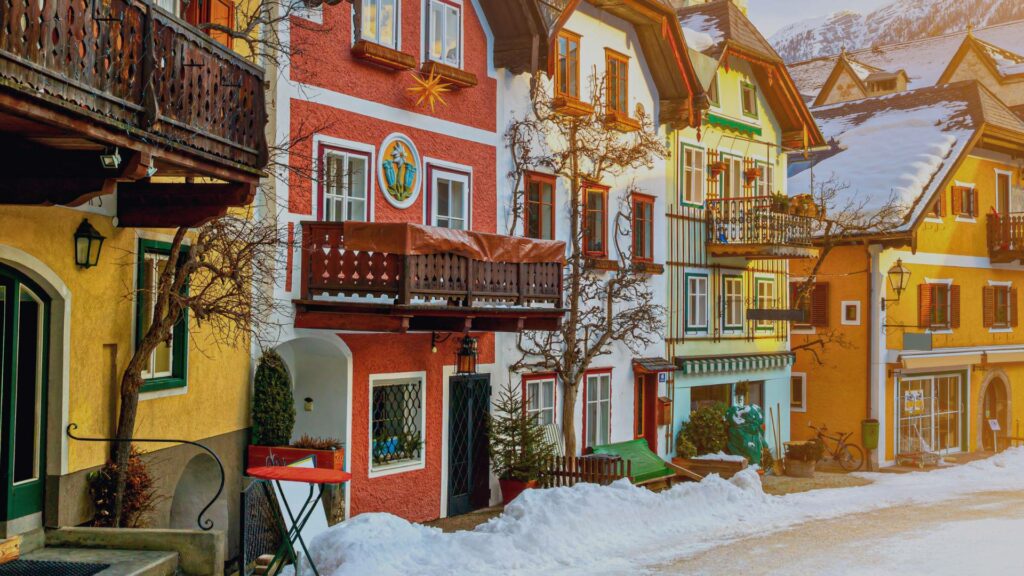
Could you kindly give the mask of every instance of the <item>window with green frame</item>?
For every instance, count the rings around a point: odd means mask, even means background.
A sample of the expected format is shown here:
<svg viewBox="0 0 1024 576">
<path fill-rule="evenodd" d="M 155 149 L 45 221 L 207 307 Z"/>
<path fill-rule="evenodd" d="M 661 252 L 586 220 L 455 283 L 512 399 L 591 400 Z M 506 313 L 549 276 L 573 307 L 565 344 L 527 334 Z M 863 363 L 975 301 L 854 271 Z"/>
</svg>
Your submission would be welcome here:
<svg viewBox="0 0 1024 576">
<path fill-rule="evenodd" d="M 741 275 L 722 275 L 723 289 L 723 327 L 727 330 L 735 330 L 742 329 L 743 319 L 743 280 Z"/>
<path fill-rule="evenodd" d="M 777 302 L 776 285 L 774 280 L 769 278 L 755 278 L 756 308 L 761 310 L 774 309 L 777 307 Z M 755 327 L 757 331 L 774 331 L 774 321 L 770 320 L 756 320 Z"/>
<path fill-rule="evenodd" d="M 187 309 L 174 329 L 170 341 L 160 343 L 149 359 L 142 373 L 144 383 L 139 391 L 148 392 L 185 387 L 187 383 L 188 335 L 187 324 Z M 135 322 L 135 346 L 139 343 L 151 324 L 156 291 L 160 275 L 169 261 L 171 247 L 169 243 L 150 240 L 140 240 L 139 245 L 136 275 Z"/>
<path fill-rule="evenodd" d="M 758 118 L 757 87 L 752 83 L 744 81 L 741 84 L 741 103 L 743 115 L 752 118 Z"/>
<path fill-rule="evenodd" d="M 709 325 L 708 311 L 709 293 L 709 278 L 707 274 L 686 274 L 686 302 L 685 306 L 686 332 L 691 333 L 704 333 L 708 331 Z"/>
</svg>

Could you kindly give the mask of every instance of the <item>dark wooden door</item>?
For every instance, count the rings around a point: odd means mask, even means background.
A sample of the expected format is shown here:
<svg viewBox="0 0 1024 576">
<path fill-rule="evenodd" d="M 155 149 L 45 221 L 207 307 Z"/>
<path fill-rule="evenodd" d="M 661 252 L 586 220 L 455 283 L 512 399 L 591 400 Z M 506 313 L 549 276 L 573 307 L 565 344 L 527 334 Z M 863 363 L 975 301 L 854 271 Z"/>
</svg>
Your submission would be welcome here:
<svg viewBox="0 0 1024 576">
<path fill-rule="evenodd" d="M 981 424 L 983 431 L 982 437 L 983 449 L 988 450 L 994 450 L 994 441 L 992 432 L 988 420 L 997 420 L 1002 430 L 996 434 L 1001 435 L 1009 435 L 1007 416 L 1007 402 L 1004 384 L 1001 380 L 992 380 L 987 386 L 983 403 L 983 410 L 984 418 Z"/>
<path fill-rule="evenodd" d="M 487 432 L 487 417 L 489 412 L 491 391 L 488 375 L 475 374 L 450 377 L 449 383 L 448 492 L 447 516 L 452 516 L 466 513 L 487 506 L 489 501 L 489 442 Z"/>
<path fill-rule="evenodd" d="M 658 385 L 657 374 L 636 374 L 635 379 L 634 417 L 635 433 L 635 438 L 645 438 L 651 451 L 657 452 L 658 448 L 657 419 Z"/>
</svg>

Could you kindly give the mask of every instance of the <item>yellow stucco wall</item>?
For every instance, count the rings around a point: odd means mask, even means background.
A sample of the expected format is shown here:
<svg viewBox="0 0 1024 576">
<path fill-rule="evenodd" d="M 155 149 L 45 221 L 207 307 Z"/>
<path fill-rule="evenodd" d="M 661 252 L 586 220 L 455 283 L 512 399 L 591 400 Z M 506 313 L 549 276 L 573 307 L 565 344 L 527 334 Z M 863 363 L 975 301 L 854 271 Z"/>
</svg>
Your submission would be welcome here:
<svg viewBox="0 0 1024 576">
<path fill-rule="evenodd" d="M 126 367 L 133 348 L 134 305 L 130 299 L 135 280 L 135 260 L 139 234 L 154 239 L 170 240 L 170 231 L 142 230 L 113 228 L 110 217 L 59 207 L 32 207 L 0 206 L 0 245 L 23 251 L 42 262 L 67 286 L 71 295 L 68 406 L 68 422 L 78 423 L 80 435 L 107 436 L 113 431 L 120 372 Z M 138 416 L 137 436 L 201 439 L 246 428 L 249 420 L 249 390 L 250 356 L 248 346 L 235 347 L 219 345 L 210 338 L 210 333 L 193 322 L 190 328 L 187 393 L 141 400 Z M 99 266 L 81 270 L 74 264 L 73 234 L 84 216 L 106 237 Z M 104 463 L 107 452 L 105 444 L 68 441 L 68 473 Z M 145 450 L 156 450 L 167 445 L 144 445 Z M 49 451 L 48 462 L 62 457 Z M 51 386 L 50 402 L 60 401 L 54 398 Z M 62 350 L 51 350 L 51 354 L 61 354 Z"/>
<path fill-rule="evenodd" d="M 791 346 L 795 348 L 821 340 L 831 330 L 841 331 L 848 345 L 828 344 L 823 351 L 816 346 L 817 356 L 809 349 L 797 350 L 793 373 L 806 375 L 805 409 L 791 411 L 792 431 L 793 439 L 811 439 L 815 433 L 807 427 L 808 420 L 819 426 L 826 424 L 831 431 L 855 432 L 854 441 L 861 445 L 861 421 L 868 417 L 869 381 L 868 337 L 869 333 L 869 262 L 866 248 L 862 246 L 848 246 L 834 249 L 827 257 L 819 273 L 818 281 L 828 283 L 828 327 L 800 331 L 794 329 L 791 336 Z M 860 302 L 860 325 L 846 325 L 842 323 L 843 302 Z M 806 276 L 814 261 L 794 261 L 791 265 L 791 274 L 795 277 Z"/>
</svg>

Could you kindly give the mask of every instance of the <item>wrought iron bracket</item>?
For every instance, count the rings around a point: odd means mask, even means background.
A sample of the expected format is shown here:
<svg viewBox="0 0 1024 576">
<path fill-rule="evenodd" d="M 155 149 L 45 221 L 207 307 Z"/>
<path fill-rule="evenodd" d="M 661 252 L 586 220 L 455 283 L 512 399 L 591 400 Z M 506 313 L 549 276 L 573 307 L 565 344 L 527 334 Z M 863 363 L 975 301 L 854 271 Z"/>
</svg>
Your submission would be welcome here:
<svg viewBox="0 0 1024 576">
<path fill-rule="evenodd" d="M 91 437 L 77 436 L 72 432 L 78 428 L 77 423 L 69 423 L 66 429 L 66 434 L 71 439 L 86 442 L 96 442 L 119 443 L 123 442 L 136 443 L 167 443 L 192 445 L 206 452 L 214 459 L 218 466 L 220 474 L 220 481 L 216 493 L 206 506 L 199 512 L 196 521 L 200 529 L 208 531 L 214 527 L 214 522 L 208 518 L 204 518 L 207 512 L 220 497 L 223 492 L 225 481 L 225 473 L 223 464 L 220 458 L 213 450 L 202 444 L 188 440 L 178 439 L 132 438 L 131 439 Z"/>
</svg>

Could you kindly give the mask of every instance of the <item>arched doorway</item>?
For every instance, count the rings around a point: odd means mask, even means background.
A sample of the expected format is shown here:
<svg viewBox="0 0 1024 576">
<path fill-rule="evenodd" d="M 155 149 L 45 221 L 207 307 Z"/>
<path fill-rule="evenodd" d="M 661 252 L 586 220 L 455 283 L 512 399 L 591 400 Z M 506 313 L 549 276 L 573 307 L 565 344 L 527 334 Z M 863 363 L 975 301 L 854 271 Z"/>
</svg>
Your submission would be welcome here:
<svg viewBox="0 0 1024 576">
<path fill-rule="evenodd" d="M 0 467 L 0 481 L 4 491 L 0 501 L 0 514 L 5 522 L 43 511 L 46 467 L 46 432 L 50 301 L 43 289 L 15 269 L 0 264 L 0 398 L 5 399 L 0 408 L 0 439 L 4 460 Z"/>
<path fill-rule="evenodd" d="M 296 415 L 295 425 L 293 429 L 293 440 L 305 435 L 338 439 L 345 443 L 349 412 L 348 408 L 349 364 L 348 359 L 339 349 L 338 344 L 323 338 L 303 337 L 285 342 L 276 348 L 288 368 L 292 381 Z"/>
<path fill-rule="evenodd" d="M 221 481 L 220 469 L 213 458 L 207 454 L 198 454 L 189 461 L 181 475 L 175 489 L 171 505 L 169 527 L 176 529 L 198 529 L 198 515 L 211 500 L 216 493 Z M 228 531 L 229 527 L 229 515 L 226 494 L 222 494 L 202 518 L 211 520 L 215 529 Z"/>
<path fill-rule="evenodd" d="M 990 421 L 998 421 L 1001 431 L 996 434 L 1005 435 L 1009 430 L 1009 414 L 1008 387 L 1004 376 L 995 376 L 986 383 L 982 392 L 982 419 L 980 423 L 982 430 L 982 446 L 985 451 L 994 451 L 994 436 L 991 428 Z"/>
</svg>

